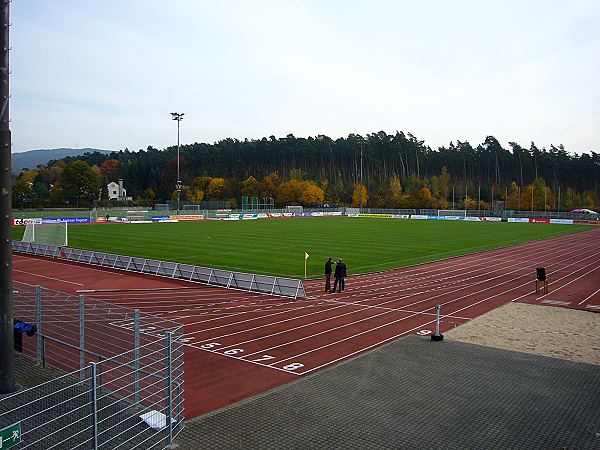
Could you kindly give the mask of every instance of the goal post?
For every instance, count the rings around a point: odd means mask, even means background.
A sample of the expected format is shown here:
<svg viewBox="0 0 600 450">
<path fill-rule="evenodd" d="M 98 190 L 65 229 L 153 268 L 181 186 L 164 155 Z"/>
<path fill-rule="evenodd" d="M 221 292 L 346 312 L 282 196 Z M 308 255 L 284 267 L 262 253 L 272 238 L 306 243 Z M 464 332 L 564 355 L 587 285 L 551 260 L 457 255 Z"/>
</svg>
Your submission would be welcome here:
<svg viewBox="0 0 600 450">
<path fill-rule="evenodd" d="M 465 210 L 438 210 L 438 217 L 466 217 L 467 215 L 467 211 Z"/>
<path fill-rule="evenodd" d="M 66 221 L 49 224 L 27 223 L 22 240 L 24 242 L 47 244 L 61 246 L 68 246 L 68 225 Z"/>
</svg>

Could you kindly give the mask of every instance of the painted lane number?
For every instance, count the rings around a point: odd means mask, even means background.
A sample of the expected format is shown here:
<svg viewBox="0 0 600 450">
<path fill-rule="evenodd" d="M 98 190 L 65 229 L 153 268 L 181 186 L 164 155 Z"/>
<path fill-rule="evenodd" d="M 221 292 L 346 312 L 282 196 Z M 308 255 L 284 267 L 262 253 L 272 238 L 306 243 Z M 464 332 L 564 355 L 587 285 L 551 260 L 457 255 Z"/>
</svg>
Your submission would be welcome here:
<svg viewBox="0 0 600 450">
<path fill-rule="evenodd" d="M 283 366 L 283 370 L 290 371 L 294 371 L 303 367 L 304 367 L 304 364 L 298 362 L 294 362 Z M 200 349 L 211 350 L 215 350 L 223 344 L 216 342 L 211 342 L 200 345 Z M 245 349 L 239 348 L 235 348 L 222 351 L 222 354 L 229 356 L 234 356 L 243 353 Z M 275 356 L 269 355 L 263 355 L 259 357 L 254 359 L 250 359 L 250 361 L 255 362 L 261 362 L 270 360 L 275 359 Z"/>
</svg>

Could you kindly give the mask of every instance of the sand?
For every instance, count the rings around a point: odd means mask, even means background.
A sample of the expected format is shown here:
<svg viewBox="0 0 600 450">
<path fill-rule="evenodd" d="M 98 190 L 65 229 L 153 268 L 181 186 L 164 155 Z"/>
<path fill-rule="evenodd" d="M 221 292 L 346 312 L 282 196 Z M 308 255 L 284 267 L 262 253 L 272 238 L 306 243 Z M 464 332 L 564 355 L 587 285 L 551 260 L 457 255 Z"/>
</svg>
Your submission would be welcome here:
<svg viewBox="0 0 600 450">
<path fill-rule="evenodd" d="M 518 303 L 509 303 L 444 333 L 444 338 L 459 341 L 575 361 L 600 365 L 600 313 L 556 307 Z"/>
</svg>

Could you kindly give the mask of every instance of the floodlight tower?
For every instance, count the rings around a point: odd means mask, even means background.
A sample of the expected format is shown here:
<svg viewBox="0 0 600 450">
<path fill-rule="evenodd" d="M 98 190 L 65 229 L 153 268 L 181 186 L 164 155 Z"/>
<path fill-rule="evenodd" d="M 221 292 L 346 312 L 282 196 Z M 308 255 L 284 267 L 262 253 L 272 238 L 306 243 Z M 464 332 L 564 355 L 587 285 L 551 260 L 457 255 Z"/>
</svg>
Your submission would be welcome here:
<svg viewBox="0 0 600 450">
<path fill-rule="evenodd" d="M 182 184 L 181 185 L 180 174 L 180 123 L 183 119 L 185 113 L 171 112 L 172 120 L 177 121 L 177 179 L 176 183 L 177 199 L 177 214 L 179 214 L 180 204 L 180 195 Z"/>
<path fill-rule="evenodd" d="M 364 139 L 361 138 L 359 141 L 360 145 L 360 182 L 361 186 L 360 195 L 360 206 L 359 210 L 362 214 L 363 206 L 363 192 L 364 194 L 363 188 L 364 190 L 363 181 L 363 147 Z"/>
</svg>

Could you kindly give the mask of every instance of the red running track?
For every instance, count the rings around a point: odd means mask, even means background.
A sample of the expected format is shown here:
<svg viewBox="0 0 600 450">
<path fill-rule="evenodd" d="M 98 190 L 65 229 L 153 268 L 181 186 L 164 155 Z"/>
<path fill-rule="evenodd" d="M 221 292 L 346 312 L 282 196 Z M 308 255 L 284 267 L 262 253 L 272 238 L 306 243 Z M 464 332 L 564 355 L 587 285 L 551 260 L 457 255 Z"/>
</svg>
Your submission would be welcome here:
<svg viewBox="0 0 600 450">
<path fill-rule="evenodd" d="M 91 294 L 93 298 L 153 313 L 185 324 L 186 340 L 186 417 L 190 418 L 216 409 L 339 362 L 408 334 L 429 335 L 435 328 L 435 304 L 442 305 L 441 332 L 454 327 L 510 301 L 523 301 L 576 308 L 592 311 L 600 310 L 600 261 L 597 256 L 600 240 L 600 229 L 587 231 L 426 264 L 347 278 L 346 292 L 339 294 L 324 293 L 321 279 L 305 283 L 308 299 L 295 300 L 189 284 L 184 282 L 109 271 L 45 259 L 15 255 L 15 279 L 59 290 L 99 290 Z M 547 295 L 535 294 L 535 268 L 540 266 L 547 268 L 550 291 Z M 569 304 L 551 302 L 558 299 Z M 135 288 L 141 290 L 115 291 Z"/>
</svg>

